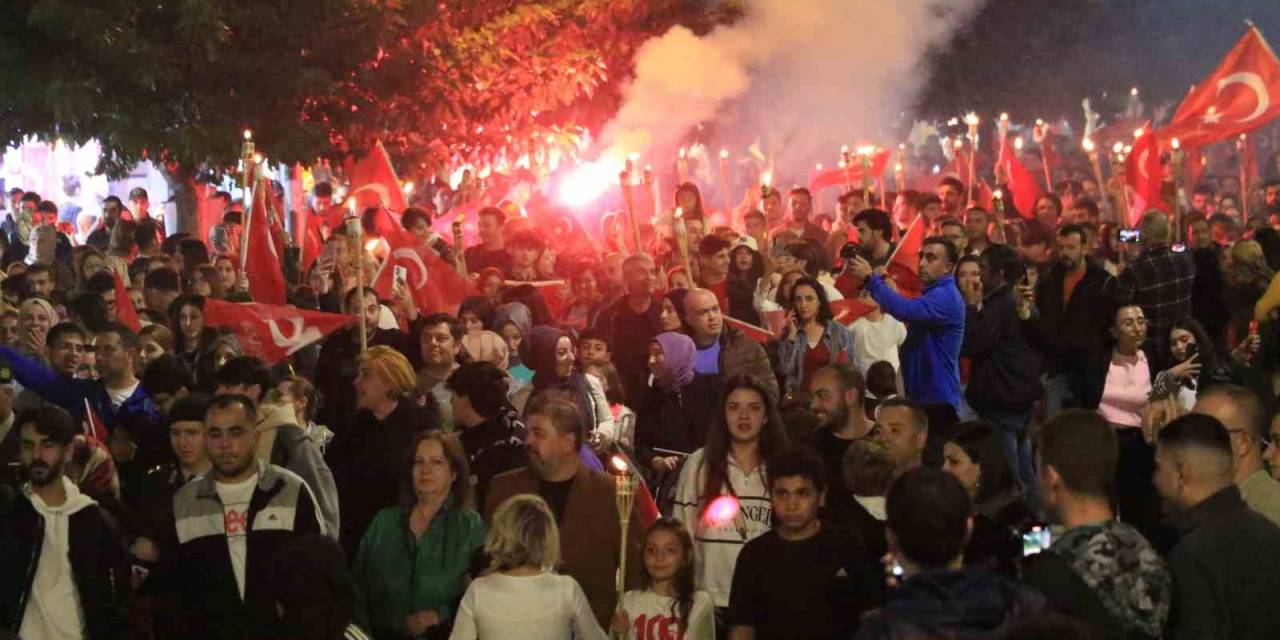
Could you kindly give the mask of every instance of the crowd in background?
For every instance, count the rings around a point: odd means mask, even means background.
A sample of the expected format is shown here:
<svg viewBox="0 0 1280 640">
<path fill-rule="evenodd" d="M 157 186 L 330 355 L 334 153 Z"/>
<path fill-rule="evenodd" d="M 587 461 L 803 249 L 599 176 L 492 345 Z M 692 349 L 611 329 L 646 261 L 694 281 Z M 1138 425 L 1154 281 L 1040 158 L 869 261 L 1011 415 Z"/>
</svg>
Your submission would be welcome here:
<svg viewBox="0 0 1280 640">
<path fill-rule="evenodd" d="M 734 211 L 710 212 L 692 182 L 674 190 L 681 219 L 666 213 L 637 228 L 640 252 L 614 217 L 598 241 L 569 216 L 497 206 L 478 210 L 478 242 L 461 248 L 432 230 L 438 212 L 422 199 L 397 217 L 404 230 L 466 273 L 473 293 L 448 309 L 419 308 L 402 279 L 386 297 L 369 287 L 384 256 L 374 210 L 363 212 L 364 236 L 324 222 L 334 200 L 329 184 L 317 185 L 306 219 L 323 233 L 325 249 L 309 268 L 287 267 L 291 305 L 363 318 L 276 363 L 248 355 L 231 330 L 205 323 L 206 301 L 251 302 L 238 257 L 241 209 L 225 193 L 226 215 L 207 238 L 163 235 L 142 192 L 104 201 L 100 227 L 81 239 L 57 231 L 58 208 L 35 193 L 11 192 L 0 245 L 5 275 L 0 291 L 0 638 L 601 638 L 1035 638 L 1268 638 L 1280 624 L 1280 420 L 1273 420 L 1280 341 L 1280 181 L 1244 195 L 1207 182 L 1195 188 L 1183 216 L 1148 210 L 1131 230 L 1103 212 L 1118 209 L 1091 181 L 1064 180 L 1021 216 L 1005 201 L 987 211 L 961 180 L 944 174 L 928 192 L 845 189 L 831 211 L 817 211 L 809 189 L 765 189 Z M 614 500 L 619 471 L 640 478 L 633 512 L 623 519 Z M 139 331 L 120 322 L 121 294 L 142 317 Z M 1257 198 L 1254 218 L 1239 220 L 1240 197 Z"/>
</svg>

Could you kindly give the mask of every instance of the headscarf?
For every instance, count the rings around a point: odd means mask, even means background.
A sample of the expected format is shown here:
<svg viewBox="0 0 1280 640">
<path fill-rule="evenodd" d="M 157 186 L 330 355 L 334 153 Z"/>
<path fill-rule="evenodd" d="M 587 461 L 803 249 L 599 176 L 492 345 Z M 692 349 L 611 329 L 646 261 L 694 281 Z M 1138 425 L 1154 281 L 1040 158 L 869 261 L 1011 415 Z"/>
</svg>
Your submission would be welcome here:
<svg viewBox="0 0 1280 640">
<path fill-rule="evenodd" d="M 569 337 L 567 333 L 555 327 L 547 325 L 538 325 L 527 332 L 519 348 L 522 362 L 535 372 L 532 383 L 534 394 L 550 389 L 559 389 L 568 393 L 583 416 L 585 429 L 589 432 L 595 428 L 595 417 L 594 404 L 585 376 L 575 369 L 566 377 L 559 377 L 556 372 L 556 345 L 562 337 Z"/>
<path fill-rule="evenodd" d="M 508 369 L 509 362 L 508 347 L 504 339 L 493 331 L 484 330 L 479 332 L 464 334 L 461 341 L 464 348 L 474 361 L 490 362 L 504 371 Z"/>
<path fill-rule="evenodd" d="M 679 391 L 687 387 L 694 377 L 694 367 L 697 351 L 696 346 L 692 339 L 685 334 L 677 332 L 667 332 L 657 335 L 654 340 L 658 343 L 663 353 L 665 364 L 671 375 L 665 384 L 661 383 L 668 391 Z"/>
<path fill-rule="evenodd" d="M 513 302 L 499 306 L 494 313 L 492 328 L 494 332 L 500 335 L 503 327 L 509 323 L 514 324 L 520 332 L 522 337 L 527 336 L 531 327 L 531 315 L 529 310 L 523 303 Z M 513 367 L 523 364 L 519 351 L 509 353 L 509 365 Z"/>
</svg>

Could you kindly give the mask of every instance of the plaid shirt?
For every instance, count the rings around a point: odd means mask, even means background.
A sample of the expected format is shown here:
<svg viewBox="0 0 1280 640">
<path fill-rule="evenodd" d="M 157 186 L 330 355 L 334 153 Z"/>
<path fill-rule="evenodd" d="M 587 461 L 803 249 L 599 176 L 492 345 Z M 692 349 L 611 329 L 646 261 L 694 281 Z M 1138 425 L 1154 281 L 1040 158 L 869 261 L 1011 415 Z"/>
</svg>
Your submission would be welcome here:
<svg viewBox="0 0 1280 640">
<path fill-rule="evenodd" d="M 1195 274 L 1195 264 L 1187 253 L 1173 252 L 1168 245 L 1152 247 L 1120 273 L 1115 282 L 1115 299 L 1118 304 L 1137 304 L 1142 308 L 1149 325 L 1149 336 L 1161 336 L 1176 319 L 1189 314 L 1192 286 Z"/>
</svg>

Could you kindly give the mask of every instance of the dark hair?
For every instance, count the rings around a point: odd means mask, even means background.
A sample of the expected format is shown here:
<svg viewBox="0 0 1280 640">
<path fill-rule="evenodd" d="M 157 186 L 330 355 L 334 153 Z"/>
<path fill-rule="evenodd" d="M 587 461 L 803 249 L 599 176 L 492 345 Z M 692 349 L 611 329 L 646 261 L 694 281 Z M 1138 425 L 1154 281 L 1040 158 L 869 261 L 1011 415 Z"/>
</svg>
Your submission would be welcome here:
<svg viewBox="0 0 1280 640">
<path fill-rule="evenodd" d="M 148 218 L 138 221 L 133 233 L 134 242 L 140 249 L 149 247 L 155 245 L 157 241 L 157 236 L 159 229 L 157 224 L 152 218 Z"/>
<path fill-rule="evenodd" d="M 873 497 L 885 495 L 895 473 L 895 465 L 888 455 L 887 449 L 883 443 L 869 438 L 863 438 L 850 444 L 842 459 L 841 474 L 846 486 L 853 495 Z"/>
<path fill-rule="evenodd" d="M 112 321 L 107 308 L 107 303 L 100 294 L 83 291 L 75 291 L 68 298 L 66 304 L 69 315 L 73 321 L 78 322 L 90 331 L 100 330 Z"/>
<path fill-rule="evenodd" d="M 166 267 L 154 270 L 146 274 L 144 278 L 144 289 L 171 292 L 176 292 L 180 291 L 180 278 L 176 271 Z"/>
<path fill-rule="evenodd" d="M 1214 343 L 1208 333 L 1196 319 L 1189 315 L 1177 318 L 1167 328 L 1166 333 L 1171 333 L 1175 328 L 1191 333 L 1195 340 L 1199 357 L 1198 361 L 1201 366 L 1200 379 L 1207 382 L 1211 374 L 1215 374 L 1219 366 L 1219 361 Z M 1200 391 L 1204 393 L 1207 385 L 1200 385 Z M 1167 346 L 1171 347 L 1171 343 L 1167 342 Z"/>
<path fill-rule="evenodd" d="M 216 411 L 227 410 L 237 406 L 243 409 L 247 419 L 251 422 L 256 422 L 257 418 L 257 406 L 253 399 L 243 394 L 218 394 L 212 397 L 206 410 L 206 417 L 211 412 Z"/>
<path fill-rule="evenodd" d="M 880 360 L 873 363 L 867 370 L 865 378 L 867 391 L 875 393 L 878 398 L 885 398 L 884 392 L 897 393 L 896 371 L 891 362 Z"/>
<path fill-rule="evenodd" d="M 434 327 L 442 323 L 448 325 L 448 329 L 454 341 L 460 341 L 463 337 L 465 333 L 465 328 L 461 322 L 457 317 L 444 313 L 434 313 L 420 320 L 417 338 L 420 343 L 422 332 L 429 328 Z"/>
<path fill-rule="evenodd" d="M 966 422 L 958 425 L 956 433 L 947 441 L 957 444 L 980 469 L 980 480 L 975 502 L 982 505 L 993 499 L 1014 494 L 1020 490 L 1020 483 L 1004 453 L 1001 435 L 985 422 Z"/>
<path fill-rule="evenodd" d="M 342 300 L 343 308 L 346 313 L 352 313 L 352 302 L 353 298 L 358 292 L 362 294 L 358 307 L 363 305 L 363 297 L 371 295 L 380 300 L 378 293 L 371 287 L 366 285 L 364 288 L 353 287 L 344 294 Z M 360 309 L 361 313 L 364 310 Z"/>
<path fill-rule="evenodd" d="M 1100 216 L 1100 209 L 1097 203 L 1091 197 L 1076 197 L 1071 208 L 1076 209 L 1085 209 L 1090 220 L 1097 220 Z"/>
<path fill-rule="evenodd" d="M 401 225 L 404 230 L 410 230 L 418 220 L 426 222 L 429 226 L 431 223 L 431 217 L 426 211 L 418 207 L 410 207 L 405 209 L 401 216 Z"/>
<path fill-rule="evenodd" d="M 749 374 L 738 374 L 727 379 L 723 387 L 718 412 L 713 428 L 708 432 L 700 468 L 696 470 L 705 474 L 702 490 L 699 500 L 700 507 L 706 506 L 729 485 L 727 457 L 731 443 L 726 414 L 729 398 L 732 392 L 741 389 L 750 389 L 760 396 L 765 408 L 764 423 L 757 443 L 761 460 L 767 460 L 787 447 L 788 441 L 786 429 L 781 420 L 774 397 L 759 379 Z M 728 486 L 730 494 L 736 491 L 732 486 Z"/>
<path fill-rule="evenodd" d="M 182 308 L 188 306 L 194 307 L 203 313 L 205 298 L 197 294 L 183 294 L 173 300 L 170 304 L 167 313 L 169 326 L 173 331 L 175 343 L 175 352 L 180 353 L 185 353 L 187 345 L 185 336 L 181 330 L 180 317 Z M 196 349 L 203 349 L 211 340 L 207 335 L 201 335 Z M 204 334 L 213 333 L 209 331 L 203 331 Z"/>
<path fill-rule="evenodd" d="M 959 251 L 955 244 L 947 237 L 938 235 L 925 237 L 921 245 L 922 248 L 931 244 L 943 246 L 949 263 L 954 266 L 959 261 Z"/>
<path fill-rule="evenodd" d="M 1097 412 L 1083 409 L 1067 409 L 1054 416 L 1041 426 L 1037 443 L 1040 465 L 1053 467 L 1069 491 L 1100 498 L 1112 498 L 1115 483 L 1115 472 L 1118 462 L 1118 444 L 1112 428 Z"/>
<path fill-rule="evenodd" d="M 511 407 L 508 398 L 508 386 L 505 373 L 490 362 L 482 361 L 465 364 L 457 368 L 445 381 L 446 388 L 457 396 L 466 397 L 479 415 L 489 418 Z"/>
<path fill-rule="evenodd" d="M 815 319 L 819 324 L 824 326 L 834 319 L 834 314 L 831 309 L 824 286 L 814 278 L 810 277 L 805 277 L 798 280 L 792 285 L 791 292 L 791 296 L 789 301 L 791 310 L 795 308 L 795 300 L 796 292 L 799 286 L 808 286 L 814 291 L 818 301 L 818 312 Z"/>
<path fill-rule="evenodd" d="M 540 232 L 532 229 L 523 229 L 512 234 L 507 241 L 507 245 L 511 248 L 525 248 L 534 249 L 540 251 L 547 249 L 547 244 L 546 240 Z"/>
<path fill-rule="evenodd" d="M 921 404 L 913 399 L 902 396 L 896 396 L 891 398 L 885 399 L 881 402 L 878 408 L 880 410 L 893 407 L 900 407 L 908 409 L 913 424 L 912 426 L 918 430 L 927 432 L 929 427 L 929 420 L 928 415 Z"/>
<path fill-rule="evenodd" d="M 490 216 L 495 218 L 498 225 L 500 226 L 504 224 L 506 219 L 506 216 L 502 209 L 495 207 L 484 207 L 477 213 L 478 217 L 483 217 Z"/>
<path fill-rule="evenodd" d="M 114 333 L 118 335 L 124 348 L 130 352 L 138 350 L 138 339 L 137 334 L 128 327 L 117 322 L 112 322 L 99 329 L 96 334 Z"/>
<path fill-rule="evenodd" d="M 1070 235 L 1078 235 L 1082 244 L 1086 244 L 1088 240 L 1088 233 L 1085 228 L 1081 225 L 1073 223 L 1068 223 L 1060 226 L 1057 233 L 1057 237 L 1064 238 Z"/>
<path fill-rule="evenodd" d="M 417 450 L 421 443 L 428 440 L 438 442 L 455 478 L 451 484 L 450 489 L 455 505 L 468 508 L 472 506 L 473 489 L 467 454 L 457 434 L 436 429 L 419 431 L 407 452 L 405 469 L 412 470 Z M 407 514 L 417 501 L 414 489 L 412 472 L 403 474 L 402 504 Z"/>
<path fill-rule="evenodd" d="M 694 542 L 686 525 L 673 517 L 666 516 L 656 519 L 646 532 L 645 539 L 646 546 L 649 537 L 658 531 L 668 531 L 675 535 L 680 542 L 685 558 L 685 563 L 677 571 L 674 577 L 675 594 L 670 611 L 672 617 L 678 620 L 678 637 L 684 637 L 692 610 L 694 596 L 696 591 L 696 567 Z"/>
<path fill-rule="evenodd" d="M 1195 448 L 1209 451 L 1230 462 L 1233 456 L 1229 430 L 1216 418 L 1206 414 L 1190 413 L 1177 418 L 1161 429 L 1157 435 L 1157 442 L 1161 448 L 1177 450 Z M 1229 474 L 1230 465 L 1226 467 Z"/>
<path fill-rule="evenodd" d="M 865 399 L 866 391 L 866 383 L 862 374 L 857 367 L 847 364 L 828 364 L 815 372 L 814 377 L 826 373 L 833 374 L 840 385 L 842 393 L 852 390 L 857 392 L 859 404 Z"/>
<path fill-rule="evenodd" d="M 1053 233 L 1050 228 L 1037 220 L 1030 220 L 1025 223 L 1020 238 L 1020 244 L 1024 247 L 1042 244 L 1047 247 L 1053 243 Z"/>
<path fill-rule="evenodd" d="M 45 346 L 51 348 L 60 340 L 65 336 L 72 335 L 80 337 L 82 341 L 88 341 L 88 336 L 83 328 L 79 325 L 73 322 L 61 322 L 52 326 L 46 335 Z"/>
<path fill-rule="evenodd" d="M 525 408 L 524 415 L 529 418 L 536 414 L 545 416 L 550 420 L 560 434 L 573 434 L 575 442 L 575 449 L 580 447 L 586 438 L 585 421 L 581 411 L 567 392 L 553 389 L 549 389 L 534 394 L 528 401 Z"/>
<path fill-rule="evenodd" d="M 872 230 L 879 233 L 886 242 L 890 241 L 892 237 L 892 222 L 890 214 L 886 211 L 879 209 L 872 208 L 870 209 L 865 209 L 853 216 L 852 222 L 855 226 L 860 223 L 865 225 Z"/>
<path fill-rule="evenodd" d="M 292 375 L 279 381 L 277 387 L 281 384 L 290 384 L 291 392 L 295 397 L 301 396 L 307 403 L 303 414 L 296 416 L 301 420 L 307 422 L 312 421 L 318 412 L 320 397 L 315 385 L 308 379 L 299 375 Z"/>
<path fill-rule="evenodd" d="M 56 406 L 44 406 L 36 409 L 29 409 L 20 413 L 15 420 L 14 425 L 19 431 L 28 424 L 32 424 L 36 432 L 57 444 L 64 447 L 70 444 L 75 436 L 79 431 L 72 417 L 66 410 Z"/>
<path fill-rule="evenodd" d="M 1062 200 L 1057 194 L 1050 192 L 1046 192 L 1038 195 L 1033 205 L 1038 205 L 1040 200 L 1047 199 L 1051 201 L 1054 206 L 1057 217 L 1062 214 L 1064 208 Z"/>
<path fill-rule="evenodd" d="M 317 182 L 313 188 L 313 194 L 318 197 L 332 197 L 333 193 L 332 185 L 328 182 Z"/>
<path fill-rule="evenodd" d="M 495 310 L 492 302 L 487 296 L 468 296 L 461 301 L 457 315 L 460 321 L 463 314 L 469 312 L 476 316 L 486 330 L 492 329 L 493 318 Z"/>
<path fill-rule="evenodd" d="M 928 569 L 937 569 L 947 566 L 961 555 L 966 543 L 971 507 L 969 497 L 960 482 L 950 474 L 934 468 L 922 467 L 905 472 L 890 486 L 886 498 L 887 527 L 896 541 L 896 547 L 907 559 Z"/>
<path fill-rule="evenodd" d="M 783 253 L 797 260 L 805 262 L 804 270 L 807 276 L 815 276 L 818 272 L 818 263 L 819 257 L 809 242 L 800 241 L 789 243 L 785 248 Z"/>
<path fill-rule="evenodd" d="M 194 386 L 194 376 L 191 370 L 181 358 L 172 354 L 163 354 L 148 365 L 143 372 L 141 379 L 142 386 L 150 395 L 161 394 L 173 394 L 183 389 L 191 390 Z"/>
<path fill-rule="evenodd" d="M 944 186 L 950 186 L 957 190 L 960 194 L 964 194 L 966 190 L 963 182 L 961 182 L 958 178 L 951 176 L 945 176 L 939 180 L 938 189 Z"/>
<path fill-rule="evenodd" d="M 987 248 L 981 255 L 981 260 L 986 262 L 991 272 L 1000 274 L 1004 282 L 1011 285 L 1016 283 L 1026 272 L 1026 267 L 1016 250 L 1004 244 L 994 244 Z"/>
<path fill-rule="evenodd" d="M 812 194 L 808 188 L 802 187 L 797 186 L 790 189 L 788 193 L 788 197 L 793 197 L 798 195 L 802 195 L 807 197 L 812 201 Z"/>
<path fill-rule="evenodd" d="M 827 488 L 827 476 L 823 461 L 812 449 L 802 445 L 796 445 L 782 451 L 769 458 L 767 462 L 768 474 L 768 490 L 772 492 L 778 479 L 789 477 L 802 477 L 811 480 L 817 492 L 825 492 Z"/>
<path fill-rule="evenodd" d="M 258 384 L 261 394 L 265 394 L 274 387 L 272 375 L 264 362 L 256 357 L 248 356 L 237 356 L 230 359 L 215 373 L 214 386 L 233 386 L 244 385 L 248 387 Z"/>
<path fill-rule="evenodd" d="M 113 275 L 105 271 L 94 274 L 84 282 L 86 291 L 100 295 L 114 290 L 115 282 Z"/>
<path fill-rule="evenodd" d="M 182 421 L 203 421 L 211 400 L 210 396 L 203 394 L 189 394 L 175 401 L 168 412 L 167 418 L 169 424 Z"/>
<path fill-rule="evenodd" d="M 610 363 L 602 366 L 596 365 L 598 367 L 606 385 L 605 396 L 607 401 L 611 404 L 626 404 L 626 392 L 625 385 L 620 374 L 615 366 Z"/>
<path fill-rule="evenodd" d="M 693 182 L 685 182 L 678 185 L 675 190 L 674 201 L 679 204 L 680 194 L 687 192 L 694 195 L 696 204 L 693 210 L 682 211 L 685 219 L 697 219 L 701 220 L 704 216 L 704 207 L 699 188 Z"/>
<path fill-rule="evenodd" d="M 713 234 L 707 234 L 702 237 L 699 242 L 697 248 L 698 255 L 704 257 L 710 257 L 723 250 L 730 248 L 730 243 L 720 236 Z"/>
</svg>

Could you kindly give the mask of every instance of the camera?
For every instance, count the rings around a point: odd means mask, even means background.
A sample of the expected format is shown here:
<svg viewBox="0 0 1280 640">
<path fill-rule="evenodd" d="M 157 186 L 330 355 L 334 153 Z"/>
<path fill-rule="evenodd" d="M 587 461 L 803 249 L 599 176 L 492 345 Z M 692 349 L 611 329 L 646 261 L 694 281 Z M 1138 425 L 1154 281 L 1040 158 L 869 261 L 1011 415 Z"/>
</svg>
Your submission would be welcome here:
<svg viewBox="0 0 1280 640">
<path fill-rule="evenodd" d="M 848 242 L 842 246 L 839 252 L 839 258 L 846 261 L 852 259 L 859 254 L 861 248 L 861 244 L 856 242 Z"/>
<path fill-rule="evenodd" d="M 1033 525 L 1026 530 L 1022 535 L 1023 545 L 1023 557 L 1034 555 L 1042 552 L 1050 548 L 1052 541 L 1052 536 L 1050 528 L 1046 525 Z"/>
<path fill-rule="evenodd" d="M 1134 244 L 1140 242 L 1141 238 L 1141 233 L 1139 229 L 1121 229 L 1119 232 L 1119 241 L 1122 243 Z"/>
</svg>

